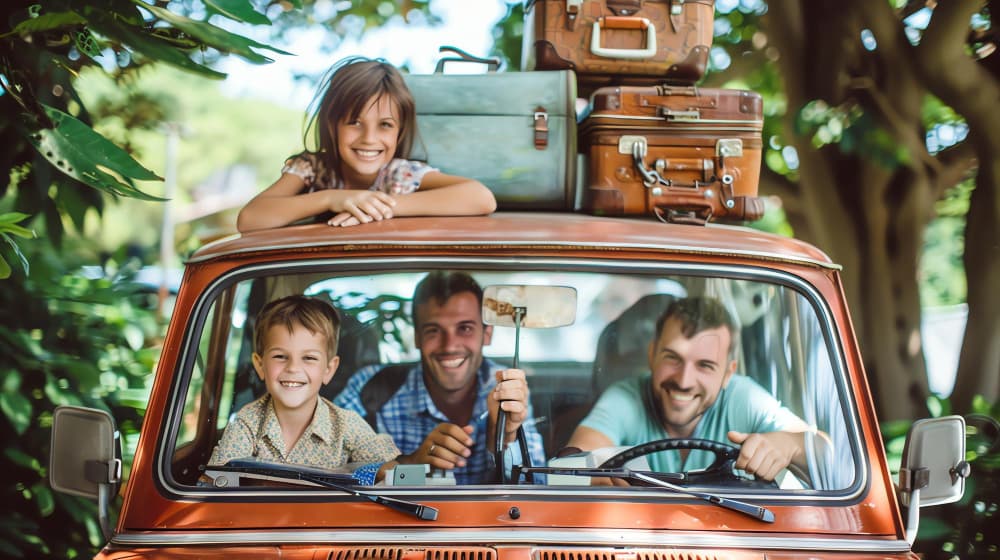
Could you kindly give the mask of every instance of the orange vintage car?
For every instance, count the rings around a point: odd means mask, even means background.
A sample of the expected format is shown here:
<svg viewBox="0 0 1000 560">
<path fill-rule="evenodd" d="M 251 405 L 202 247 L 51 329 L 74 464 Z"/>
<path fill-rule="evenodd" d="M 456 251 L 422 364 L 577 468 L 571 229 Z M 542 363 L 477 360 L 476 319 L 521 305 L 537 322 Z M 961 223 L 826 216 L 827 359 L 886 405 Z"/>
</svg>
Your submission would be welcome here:
<svg viewBox="0 0 1000 560">
<path fill-rule="evenodd" d="M 401 218 L 350 228 L 304 225 L 225 238 L 200 249 L 187 262 L 116 524 L 107 505 L 118 490 L 121 463 L 112 419 L 104 412 L 71 407 L 56 410 L 50 477 L 56 490 L 96 498 L 108 539 L 101 558 L 331 558 L 533 560 L 856 558 L 910 558 L 920 507 L 957 500 L 964 492 L 964 423 L 958 416 L 917 422 L 911 430 L 898 484 L 891 475 L 839 277 L 840 267 L 809 244 L 743 227 L 720 225 L 694 226 L 564 213 L 497 213 L 487 217 Z M 273 463 L 208 464 L 215 445 L 236 411 L 264 391 L 250 365 L 251 319 L 265 302 L 294 292 L 328 299 L 342 314 L 341 368 L 323 394 L 331 398 L 364 365 L 416 361 L 410 308 L 415 282 L 434 270 L 464 270 L 486 288 L 484 318 L 494 329 L 485 356 L 499 364 L 515 364 L 526 372 L 530 389 L 531 424 L 543 440 L 546 463 L 534 464 L 507 450 L 475 449 L 503 465 L 503 478 L 484 484 L 460 484 L 447 473 L 412 465 L 373 485 L 361 485 L 349 471 Z M 700 294 L 721 301 L 738 327 L 733 352 L 737 373 L 807 424 L 804 466 L 784 470 L 772 481 L 756 480 L 733 466 L 733 443 L 668 439 L 580 452 L 564 449 L 577 426 L 608 386 L 649 373 L 649 347 L 657 318 L 671 300 Z M 657 454 L 714 453 L 710 467 L 663 472 L 654 468 Z M 591 477 L 616 478 L 630 484 L 594 485 Z"/>
</svg>

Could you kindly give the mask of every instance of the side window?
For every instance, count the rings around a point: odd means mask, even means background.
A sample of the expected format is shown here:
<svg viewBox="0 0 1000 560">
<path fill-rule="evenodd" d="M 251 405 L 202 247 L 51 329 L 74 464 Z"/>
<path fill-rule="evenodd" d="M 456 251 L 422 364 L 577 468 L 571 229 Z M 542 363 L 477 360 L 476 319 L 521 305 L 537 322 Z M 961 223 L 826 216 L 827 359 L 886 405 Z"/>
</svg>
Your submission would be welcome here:
<svg viewBox="0 0 1000 560">
<path fill-rule="evenodd" d="M 198 418 L 201 411 L 202 400 L 200 397 L 205 383 L 205 366 L 207 362 L 207 357 L 210 337 L 204 335 L 199 341 L 197 352 L 192 368 L 191 379 L 185 401 L 181 424 L 178 429 L 176 441 L 177 450 L 180 450 L 190 445 L 196 439 L 198 427 Z M 206 323 L 213 324 L 217 306 L 213 305 L 209 313 Z"/>
<path fill-rule="evenodd" d="M 177 433 L 171 469 L 175 479 L 182 484 L 193 484 L 209 459 L 218 439 L 229 420 L 229 416 L 235 405 L 235 386 L 240 355 L 243 351 L 247 301 L 250 290 L 250 284 L 245 282 L 223 290 L 211 304 L 198 337 L 188 386 L 185 394 L 183 411 Z"/>
</svg>

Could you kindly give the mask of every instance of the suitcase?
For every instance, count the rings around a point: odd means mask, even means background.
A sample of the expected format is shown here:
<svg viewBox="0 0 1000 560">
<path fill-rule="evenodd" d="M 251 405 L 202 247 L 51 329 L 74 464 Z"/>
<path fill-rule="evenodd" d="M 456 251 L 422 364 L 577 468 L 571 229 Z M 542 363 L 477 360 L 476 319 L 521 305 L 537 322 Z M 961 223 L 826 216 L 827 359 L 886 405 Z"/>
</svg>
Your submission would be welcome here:
<svg viewBox="0 0 1000 560">
<path fill-rule="evenodd" d="M 706 70 L 713 37 L 714 0 L 528 0 L 525 4 L 525 22 L 521 65 L 523 70 L 551 70 L 572 69 L 577 73 L 579 91 L 585 97 L 598 87 L 612 85 L 653 85 L 667 83 L 690 85 L 702 78 Z"/>
<path fill-rule="evenodd" d="M 455 58 L 442 59 L 434 74 L 419 75 L 407 73 L 404 77 L 415 99 L 418 131 L 411 157 L 425 160 L 445 173 L 477 179 L 493 191 L 500 209 L 543 210 L 570 210 L 578 208 L 576 177 L 577 166 L 576 91 L 575 80 L 571 71 L 524 72 L 472 74 L 444 74 L 442 62 L 463 61 L 489 62 L 494 69 L 499 62 L 494 59 L 476 59 L 454 48 L 443 48 L 460 54 Z"/>
<path fill-rule="evenodd" d="M 757 220 L 763 215 L 763 202 L 757 196 L 762 150 L 762 99 L 758 93 L 742 90 L 660 86 L 656 87 L 624 87 L 598 89 L 593 95 L 593 111 L 580 125 L 580 150 L 589 156 L 589 173 L 583 198 L 583 208 L 591 213 L 608 215 L 653 214 L 667 221 L 702 223 L 712 220 Z"/>
</svg>

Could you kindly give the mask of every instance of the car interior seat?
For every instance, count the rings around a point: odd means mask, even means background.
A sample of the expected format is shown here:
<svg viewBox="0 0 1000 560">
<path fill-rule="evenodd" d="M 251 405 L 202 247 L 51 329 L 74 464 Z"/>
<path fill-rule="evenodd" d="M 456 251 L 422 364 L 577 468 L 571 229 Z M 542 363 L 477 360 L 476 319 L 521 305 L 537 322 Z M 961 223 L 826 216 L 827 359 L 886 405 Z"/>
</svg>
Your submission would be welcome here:
<svg viewBox="0 0 1000 560">
<path fill-rule="evenodd" d="M 648 372 L 647 348 L 654 335 L 656 320 L 676 297 L 668 294 L 649 294 L 640 298 L 604 327 L 598 339 L 591 377 L 591 400 L 573 407 L 568 407 L 556 416 L 553 428 L 555 434 L 550 439 L 556 443 L 555 448 L 560 450 L 553 455 L 559 456 L 570 450 L 561 448 L 568 441 L 574 430 L 606 388 L 616 381 Z"/>
<path fill-rule="evenodd" d="M 597 399 L 607 387 L 617 381 L 645 373 L 649 370 L 647 349 L 654 336 L 656 321 L 670 303 L 674 300 L 675 296 L 668 294 L 647 294 L 635 302 L 604 328 L 598 339 L 592 375 L 593 394 Z"/>
<path fill-rule="evenodd" d="M 337 309 L 341 322 L 337 353 L 340 358 L 340 364 L 332 380 L 321 388 L 320 396 L 332 400 L 340 393 L 352 375 L 364 366 L 379 363 L 379 341 L 383 335 L 377 321 L 361 321 L 353 314 Z M 259 280 L 253 283 L 248 302 L 247 317 L 239 356 L 237 360 L 238 373 L 235 381 L 232 411 L 236 412 L 243 406 L 264 394 L 266 388 L 255 372 L 251 360 L 256 315 L 268 300 L 265 283 Z"/>
</svg>

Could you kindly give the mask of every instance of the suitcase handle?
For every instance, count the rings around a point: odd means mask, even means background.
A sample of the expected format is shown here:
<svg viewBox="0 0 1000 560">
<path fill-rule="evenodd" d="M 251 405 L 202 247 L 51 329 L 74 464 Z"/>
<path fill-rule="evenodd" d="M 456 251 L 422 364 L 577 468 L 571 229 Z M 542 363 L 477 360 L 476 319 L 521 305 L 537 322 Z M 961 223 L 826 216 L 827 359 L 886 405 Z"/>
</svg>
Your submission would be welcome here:
<svg viewBox="0 0 1000 560">
<path fill-rule="evenodd" d="M 437 63 L 433 73 L 443 73 L 445 63 L 450 62 L 471 62 L 475 63 L 486 64 L 488 72 L 496 72 L 499 68 L 501 60 L 497 57 L 483 58 L 474 56 L 467 52 L 456 47 L 450 46 L 440 46 L 438 51 L 442 53 L 449 52 L 454 53 L 458 56 L 440 58 Z"/>
<path fill-rule="evenodd" d="M 598 57 L 626 59 L 632 60 L 653 58 L 657 53 L 656 32 L 655 27 L 649 19 L 637 17 L 611 16 L 603 16 L 594 21 L 591 42 L 591 53 Z M 605 48 L 601 46 L 601 28 L 614 29 L 644 29 L 646 33 L 645 49 L 623 49 Z"/>
<path fill-rule="evenodd" d="M 709 203 L 690 201 L 680 207 L 663 207 L 656 205 L 652 205 L 652 213 L 661 221 L 667 223 L 676 223 L 696 225 L 704 225 L 714 217 L 713 209 Z M 743 221 L 756 221 L 763 217 L 766 209 L 763 199 L 755 196 L 735 196 L 733 205 L 727 205 L 728 210 L 719 219 Z"/>
<path fill-rule="evenodd" d="M 717 174 L 705 182 L 695 181 L 691 183 L 683 183 L 663 178 L 657 170 L 647 168 L 644 162 L 647 151 L 647 143 L 643 140 L 637 140 L 632 145 L 632 155 L 635 166 L 642 178 L 642 183 L 654 196 L 658 196 L 664 187 L 669 188 L 685 188 L 697 191 L 702 188 L 717 184 L 720 192 L 716 193 L 711 189 L 706 189 L 702 194 L 707 198 L 712 198 L 718 195 L 726 208 L 732 210 L 735 204 L 733 188 L 734 178 L 732 174 L 726 172 L 724 164 L 720 167 L 721 175 Z M 711 168 L 706 166 L 702 171 L 707 171 Z"/>
</svg>

